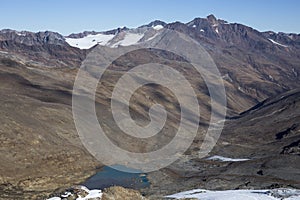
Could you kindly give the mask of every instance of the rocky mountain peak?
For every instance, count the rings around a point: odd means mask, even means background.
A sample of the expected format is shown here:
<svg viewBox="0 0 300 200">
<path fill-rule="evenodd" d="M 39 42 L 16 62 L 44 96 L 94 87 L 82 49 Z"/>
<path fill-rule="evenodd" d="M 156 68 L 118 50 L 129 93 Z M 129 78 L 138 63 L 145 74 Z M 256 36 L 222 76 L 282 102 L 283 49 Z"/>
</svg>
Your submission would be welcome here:
<svg viewBox="0 0 300 200">
<path fill-rule="evenodd" d="M 209 22 L 214 24 L 217 23 L 217 18 L 212 14 L 211 14 L 207 16 L 207 19 Z"/>
<path fill-rule="evenodd" d="M 148 26 L 155 26 L 160 25 L 164 26 L 167 24 L 165 22 L 158 20 L 156 20 L 148 24 Z"/>
<path fill-rule="evenodd" d="M 8 29 L 4 29 L 0 31 L 0 41 L 11 41 L 22 44 L 30 46 L 47 44 L 64 45 L 65 45 L 64 37 L 60 34 L 55 32 L 49 31 L 35 33 L 27 31 L 17 31 Z"/>
<path fill-rule="evenodd" d="M 92 31 L 83 31 L 85 32 L 77 33 L 73 33 L 67 36 L 69 38 L 82 38 L 88 35 L 95 35 L 99 33 L 100 32 Z"/>
<path fill-rule="evenodd" d="M 151 22 L 150 23 L 139 27 L 140 28 L 148 27 L 161 26 L 165 27 L 165 26 L 168 24 L 160 20 L 156 20 Z"/>
<path fill-rule="evenodd" d="M 44 31 L 46 32 L 40 32 L 36 33 L 36 37 L 42 39 L 43 43 L 52 44 L 61 45 L 63 44 L 65 39 L 63 38 L 65 37 L 60 34 L 56 32 L 48 31 Z"/>
</svg>

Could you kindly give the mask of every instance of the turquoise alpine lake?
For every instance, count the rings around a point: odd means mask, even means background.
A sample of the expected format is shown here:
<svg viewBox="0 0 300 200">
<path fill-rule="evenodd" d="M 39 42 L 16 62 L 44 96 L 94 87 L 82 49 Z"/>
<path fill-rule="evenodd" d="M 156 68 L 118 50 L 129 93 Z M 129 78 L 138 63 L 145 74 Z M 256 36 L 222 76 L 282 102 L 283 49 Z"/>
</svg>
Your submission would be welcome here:
<svg viewBox="0 0 300 200">
<path fill-rule="evenodd" d="M 133 169 L 131 169 L 121 165 L 115 165 L 111 166 L 104 166 L 101 171 L 98 172 L 94 175 L 85 181 L 83 184 L 84 185 L 90 189 L 103 189 L 112 186 L 120 186 L 128 188 L 137 189 L 145 188 L 149 186 L 150 186 L 149 180 L 147 179 L 147 175 L 141 171 Z"/>
</svg>

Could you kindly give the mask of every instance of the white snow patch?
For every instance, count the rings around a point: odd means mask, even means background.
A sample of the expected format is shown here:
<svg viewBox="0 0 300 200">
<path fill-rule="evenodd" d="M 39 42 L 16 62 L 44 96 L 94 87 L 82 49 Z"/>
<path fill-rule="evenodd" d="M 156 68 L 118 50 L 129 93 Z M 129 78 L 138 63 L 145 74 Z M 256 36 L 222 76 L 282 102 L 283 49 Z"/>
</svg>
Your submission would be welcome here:
<svg viewBox="0 0 300 200">
<path fill-rule="evenodd" d="M 75 200 L 87 200 L 99 198 L 102 198 L 102 194 L 103 194 L 101 190 L 96 190 L 96 189 L 94 190 L 87 190 L 89 191 L 87 196 L 83 197 L 80 197 L 80 196 Z M 47 199 L 48 200 L 61 200 L 61 198 L 59 197 L 54 197 Z M 66 198 L 69 196 L 62 195 L 62 198 Z M 70 196 L 71 194 L 72 193 L 68 194 Z"/>
<path fill-rule="evenodd" d="M 153 39 L 159 35 L 160 35 L 160 32 L 157 32 L 155 35 L 147 39 L 147 41 L 149 41 Z"/>
<path fill-rule="evenodd" d="M 157 26 L 152 26 L 152 28 L 156 30 L 160 30 L 164 28 L 162 25 L 155 25 Z"/>
<path fill-rule="evenodd" d="M 0 51 L 0 53 L 7 54 L 8 54 L 8 52 L 2 51 Z"/>
<path fill-rule="evenodd" d="M 191 27 L 195 28 L 198 26 L 194 25 Z"/>
<path fill-rule="evenodd" d="M 122 46 L 127 46 L 137 44 L 140 39 L 144 37 L 144 34 L 130 33 L 126 33 L 126 34 L 123 40 L 120 41 L 112 45 L 112 47 L 118 47 L 119 45 Z"/>
<path fill-rule="evenodd" d="M 194 198 L 204 200 L 242 200 L 240 199 L 247 200 L 300 200 L 300 192 L 299 190 L 289 189 L 285 189 L 263 190 L 238 190 L 216 191 L 212 191 L 200 189 L 196 189 L 194 190 L 188 191 L 166 196 L 166 198 L 173 198 L 177 199 L 190 198 Z"/>
<path fill-rule="evenodd" d="M 231 158 L 220 156 L 214 155 L 216 156 L 212 156 L 206 159 L 208 160 L 212 160 L 224 162 L 236 162 L 247 161 L 250 159 L 244 159 L 236 158 L 238 159 L 232 158 Z"/>
<path fill-rule="evenodd" d="M 281 44 L 269 38 L 268 40 L 269 40 L 274 44 L 284 47 L 288 47 L 288 46 Z"/>
<path fill-rule="evenodd" d="M 216 33 L 220 34 L 219 33 L 219 31 L 217 27 L 215 29 Z"/>
<path fill-rule="evenodd" d="M 244 89 L 240 86 L 238 88 L 239 92 L 240 91 L 244 93 L 245 93 Z"/>
<path fill-rule="evenodd" d="M 76 200 L 87 200 L 95 198 L 102 198 L 102 191 L 100 190 L 90 190 L 88 195 L 82 198 L 82 197 L 77 198 Z"/>
<path fill-rule="evenodd" d="M 61 197 L 66 198 L 72 195 L 71 192 L 66 192 L 65 194 L 61 195 Z"/>
<path fill-rule="evenodd" d="M 200 31 L 201 32 L 205 32 L 202 28 Z"/>
<path fill-rule="evenodd" d="M 97 34 L 95 35 L 89 35 L 85 37 L 81 38 L 66 38 L 65 40 L 70 46 L 75 47 L 82 49 L 88 49 L 96 45 L 96 44 L 103 45 L 103 46 L 107 44 L 115 35 L 111 34 L 107 35 L 103 34 Z"/>
<path fill-rule="evenodd" d="M 26 33 L 17 32 L 15 33 L 19 36 L 26 36 Z"/>
</svg>

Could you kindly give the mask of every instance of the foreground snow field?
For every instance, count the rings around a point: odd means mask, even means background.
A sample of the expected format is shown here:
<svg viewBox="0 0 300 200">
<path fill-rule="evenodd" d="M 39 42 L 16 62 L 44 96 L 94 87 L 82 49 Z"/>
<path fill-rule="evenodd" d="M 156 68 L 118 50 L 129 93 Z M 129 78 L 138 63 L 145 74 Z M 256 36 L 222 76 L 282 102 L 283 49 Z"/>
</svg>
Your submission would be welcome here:
<svg viewBox="0 0 300 200">
<path fill-rule="evenodd" d="M 167 196 L 164 198 L 169 199 L 169 198 L 174 199 L 193 198 L 201 200 L 300 200 L 300 190 L 292 189 L 283 189 L 261 190 L 236 190 L 216 191 L 212 191 L 201 189 L 196 189 L 187 191 Z M 88 190 L 85 186 L 81 186 L 80 190 L 86 192 L 84 197 L 78 193 L 74 194 L 67 192 L 59 197 L 53 197 L 47 200 L 58 200 L 74 197 L 78 200 L 94 200 L 102 198 L 102 190 Z"/>
<path fill-rule="evenodd" d="M 70 199 L 75 199 L 76 197 L 76 200 L 92 200 L 101 199 L 103 194 L 101 190 L 95 190 L 97 189 L 91 190 L 90 190 L 84 186 L 76 186 L 76 192 L 65 192 L 65 193 L 60 195 L 60 197 L 53 197 L 46 200 L 53 200 Z"/>
<path fill-rule="evenodd" d="M 196 190 L 192 190 L 175 194 L 167 196 L 165 197 L 168 198 L 173 198 L 177 199 L 186 198 L 194 198 L 204 200 L 300 200 L 300 190 L 290 189 L 284 189 L 262 190 L 236 190 L 216 191 L 212 191 L 200 189 L 194 189 Z"/>
</svg>

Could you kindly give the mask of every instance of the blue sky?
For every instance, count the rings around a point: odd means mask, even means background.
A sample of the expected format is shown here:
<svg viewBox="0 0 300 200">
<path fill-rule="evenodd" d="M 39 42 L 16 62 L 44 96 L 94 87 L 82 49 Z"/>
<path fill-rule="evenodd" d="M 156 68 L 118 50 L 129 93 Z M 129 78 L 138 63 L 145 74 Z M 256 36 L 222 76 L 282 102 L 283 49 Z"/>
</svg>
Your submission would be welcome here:
<svg viewBox="0 0 300 200">
<path fill-rule="evenodd" d="M 84 30 L 92 30 L 101 31 L 123 26 L 132 27 L 136 27 L 150 22 L 157 19 L 169 22 L 179 21 L 186 22 L 190 21 L 196 17 L 205 17 L 210 14 L 214 14 L 218 18 L 233 22 L 243 23 L 261 31 L 270 30 L 276 31 L 300 33 L 300 25 L 299 21 L 300 17 L 300 0 L 194 0 L 92 0 L 1 0 L 0 25 L 0 29 L 8 28 L 19 30 L 40 31 L 47 30 L 56 31 L 61 33 L 67 35 L 73 32 L 80 32 Z"/>
</svg>

